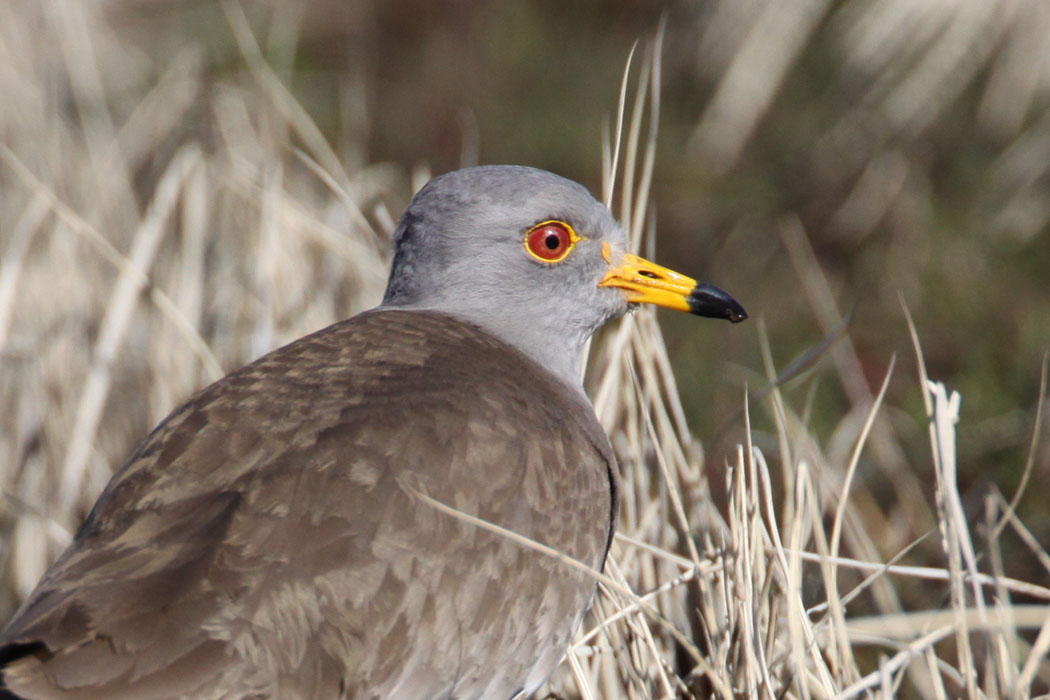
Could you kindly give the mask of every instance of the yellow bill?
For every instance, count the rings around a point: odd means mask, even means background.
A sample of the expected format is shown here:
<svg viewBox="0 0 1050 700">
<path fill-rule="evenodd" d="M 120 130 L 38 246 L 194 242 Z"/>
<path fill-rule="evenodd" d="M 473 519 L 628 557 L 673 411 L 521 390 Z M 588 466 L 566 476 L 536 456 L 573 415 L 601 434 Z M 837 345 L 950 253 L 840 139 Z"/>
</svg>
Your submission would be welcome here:
<svg viewBox="0 0 1050 700">
<path fill-rule="evenodd" d="M 629 302 L 652 304 L 711 318 L 723 318 L 735 323 L 745 320 L 748 316 L 743 307 L 727 293 L 712 285 L 701 283 L 687 276 L 656 264 L 638 256 L 628 253 L 623 255 L 619 264 L 611 268 L 598 285 L 604 287 L 613 287 L 623 290 Z M 606 249 L 604 253 L 607 260 L 611 260 L 611 253 Z"/>
</svg>

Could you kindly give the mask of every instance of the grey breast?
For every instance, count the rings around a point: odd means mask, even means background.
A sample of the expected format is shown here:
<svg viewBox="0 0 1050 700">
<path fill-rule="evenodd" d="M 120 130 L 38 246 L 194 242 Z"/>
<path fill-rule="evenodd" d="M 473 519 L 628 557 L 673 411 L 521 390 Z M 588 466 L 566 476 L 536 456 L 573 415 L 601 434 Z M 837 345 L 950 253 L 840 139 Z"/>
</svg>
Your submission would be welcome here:
<svg viewBox="0 0 1050 700">
<path fill-rule="evenodd" d="M 505 536 L 444 512 L 419 494 L 558 550 L 598 570 L 603 563 L 616 513 L 616 472 L 608 442 L 581 390 L 566 386 L 511 347 L 467 324 L 434 311 L 370 311 L 281 348 L 202 391 L 165 420 L 139 447 L 106 490 L 69 547 L 0 636 L 3 679 L 15 697 L 164 699 L 183 697 L 246 700 L 250 698 L 508 698 L 521 689 L 534 690 L 555 667 L 596 588 L 594 578 Z"/>
</svg>

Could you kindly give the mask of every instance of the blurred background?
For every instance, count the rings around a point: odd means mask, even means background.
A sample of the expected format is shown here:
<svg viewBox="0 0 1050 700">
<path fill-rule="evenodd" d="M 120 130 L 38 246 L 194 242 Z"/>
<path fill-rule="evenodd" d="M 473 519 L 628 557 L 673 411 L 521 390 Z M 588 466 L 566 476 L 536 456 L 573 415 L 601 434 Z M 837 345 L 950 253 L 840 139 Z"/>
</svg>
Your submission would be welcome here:
<svg viewBox="0 0 1050 700">
<path fill-rule="evenodd" d="M 912 313 L 931 376 L 963 394 L 958 449 L 964 506 L 979 521 L 990 488 L 1011 498 L 1032 466 L 1019 510 L 1037 542 L 1050 542 L 1050 440 L 1031 448 L 1045 355 L 1050 344 L 1050 5 L 1043 0 L 870 0 L 541 1 L 261 0 L 5 0 L 0 11 L 0 472 L 8 498 L 0 510 L 3 557 L 18 570 L 3 579 L 0 619 L 32 585 L 135 442 L 193 390 L 272 347 L 377 303 L 385 278 L 391 226 L 414 191 L 429 175 L 476 163 L 521 163 L 551 169 L 601 192 L 601 143 L 613 125 L 625 63 L 636 40 L 635 66 L 652 58 L 661 21 L 658 130 L 647 249 L 656 260 L 730 291 L 753 316 L 740 327 L 661 315 L 689 425 L 703 444 L 716 502 L 723 463 L 740 439 L 744 387 L 750 391 L 756 437 L 778 469 L 761 339 L 767 337 L 775 375 L 796 363 L 782 389 L 827 461 L 843 466 L 894 354 L 898 363 L 854 488 L 888 557 L 934 525 L 928 433 L 914 354 L 902 305 Z M 1006 561 L 1008 575 L 1045 581 L 1046 570 L 1026 557 Z M 632 72 L 627 110 L 642 72 Z"/>
</svg>

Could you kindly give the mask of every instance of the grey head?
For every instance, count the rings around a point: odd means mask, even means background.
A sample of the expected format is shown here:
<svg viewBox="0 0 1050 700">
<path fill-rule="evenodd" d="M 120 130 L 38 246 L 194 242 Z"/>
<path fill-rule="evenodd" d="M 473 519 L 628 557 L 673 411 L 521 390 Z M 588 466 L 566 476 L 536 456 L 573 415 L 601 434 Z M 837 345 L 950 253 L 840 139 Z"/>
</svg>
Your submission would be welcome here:
<svg viewBox="0 0 1050 700">
<path fill-rule="evenodd" d="M 454 171 L 432 180 L 414 196 L 395 231 L 395 257 L 382 308 L 438 310 L 474 323 L 543 364 L 569 384 L 578 385 L 579 358 L 585 341 L 604 323 L 625 313 L 633 303 L 652 303 L 736 321 L 747 317 L 742 307 L 724 292 L 626 253 L 627 233 L 583 185 L 542 170 L 521 166 L 482 166 Z"/>
</svg>

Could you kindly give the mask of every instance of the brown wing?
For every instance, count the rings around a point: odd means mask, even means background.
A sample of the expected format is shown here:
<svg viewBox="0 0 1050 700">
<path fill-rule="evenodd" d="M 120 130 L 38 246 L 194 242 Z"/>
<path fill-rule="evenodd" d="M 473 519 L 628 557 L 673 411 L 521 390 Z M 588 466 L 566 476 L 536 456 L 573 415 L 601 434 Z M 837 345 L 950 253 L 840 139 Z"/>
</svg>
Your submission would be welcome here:
<svg viewBox="0 0 1050 700">
<path fill-rule="evenodd" d="M 462 322 L 431 312 L 382 311 L 366 313 L 284 347 L 202 391 L 157 427 L 109 484 L 76 538 L 0 636 L 0 653 L 7 687 L 28 698 L 435 698 L 508 697 L 521 688 L 533 689 L 553 670 L 593 593 L 595 580 L 557 560 L 437 509 L 418 493 L 558 549 L 600 569 L 615 516 L 615 471 L 608 442 L 582 392 L 567 387 L 507 346 Z"/>
</svg>

